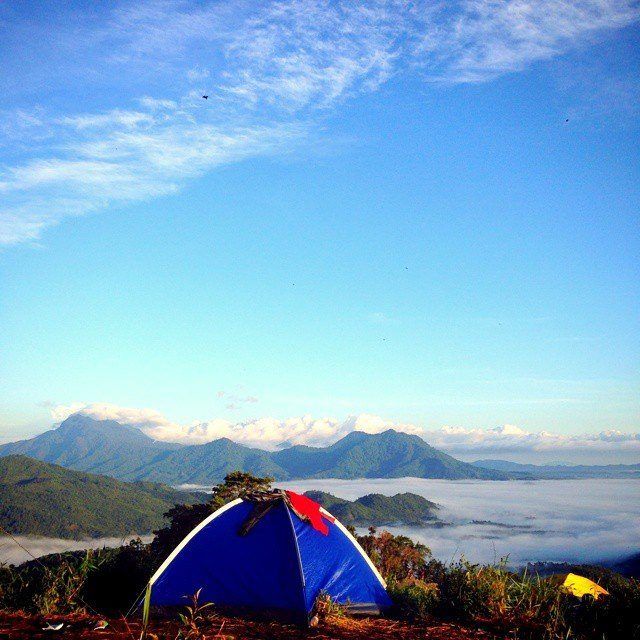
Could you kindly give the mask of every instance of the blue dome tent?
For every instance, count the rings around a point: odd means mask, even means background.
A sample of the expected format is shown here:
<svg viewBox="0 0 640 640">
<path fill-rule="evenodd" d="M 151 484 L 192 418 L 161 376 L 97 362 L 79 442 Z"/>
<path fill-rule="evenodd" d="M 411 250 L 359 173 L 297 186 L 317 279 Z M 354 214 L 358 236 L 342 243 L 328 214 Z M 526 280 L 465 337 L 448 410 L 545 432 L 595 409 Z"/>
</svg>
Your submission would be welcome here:
<svg viewBox="0 0 640 640">
<path fill-rule="evenodd" d="M 391 605 L 383 579 L 358 543 L 339 521 L 306 496 L 277 490 L 266 494 L 234 500 L 216 511 L 191 531 L 169 556 L 149 581 L 144 604 L 144 618 L 146 622 L 150 605 L 163 606 L 186 605 L 188 597 L 200 590 L 199 596 L 202 602 L 210 602 L 223 607 L 268 612 L 307 624 L 317 596 L 322 592 L 354 612 L 377 613 Z"/>
</svg>

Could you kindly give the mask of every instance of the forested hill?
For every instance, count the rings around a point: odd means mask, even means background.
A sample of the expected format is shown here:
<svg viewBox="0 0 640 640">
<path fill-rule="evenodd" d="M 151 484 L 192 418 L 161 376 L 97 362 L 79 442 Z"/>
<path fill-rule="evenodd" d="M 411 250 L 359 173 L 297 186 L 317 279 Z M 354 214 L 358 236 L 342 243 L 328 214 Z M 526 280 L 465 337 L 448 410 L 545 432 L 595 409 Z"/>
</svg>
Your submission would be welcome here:
<svg viewBox="0 0 640 640">
<path fill-rule="evenodd" d="M 109 477 L 74 471 L 20 455 L 0 458 L 0 526 L 11 534 L 27 534 L 78 539 L 89 537 L 118 536 L 149 533 L 162 524 L 163 514 L 176 503 L 192 502 L 198 498 L 193 494 L 177 491 L 163 484 L 144 482 L 127 483 Z"/>
<path fill-rule="evenodd" d="M 305 495 L 322 505 L 328 511 L 345 525 L 362 526 L 379 526 L 399 524 L 419 526 L 429 522 L 438 522 L 437 513 L 438 505 L 416 494 L 408 493 L 397 494 L 391 497 L 380 494 L 369 494 L 352 501 L 346 500 L 325 492 L 312 490 L 305 492 Z"/>
</svg>

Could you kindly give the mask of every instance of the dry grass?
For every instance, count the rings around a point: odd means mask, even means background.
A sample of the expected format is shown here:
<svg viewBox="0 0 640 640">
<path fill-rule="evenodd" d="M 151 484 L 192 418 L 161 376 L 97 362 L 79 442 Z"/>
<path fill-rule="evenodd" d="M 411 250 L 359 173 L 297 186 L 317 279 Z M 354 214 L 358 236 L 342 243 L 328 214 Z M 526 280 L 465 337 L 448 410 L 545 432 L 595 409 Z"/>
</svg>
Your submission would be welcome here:
<svg viewBox="0 0 640 640">
<path fill-rule="evenodd" d="M 329 616 L 320 626 L 310 629 L 302 629 L 295 626 L 257 620 L 234 618 L 214 614 L 203 619 L 199 625 L 199 630 L 205 640 L 439 640 L 497 640 L 505 637 L 468 627 L 440 622 L 435 624 L 416 624 L 380 618 L 352 618 L 344 616 Z M 139 640 L 141 633 L 140 621 L 127 622 L 122 619 L 111 619 L 105 631 L 93 631 L 97 618 L 82 614 L 46 617 L 25 615 L 20 613 L 0 614 L 0 638 L 9 640 L 40 640 L 58 638 L 69 640 Z M 151 621 L 148 640 L 176 640 L 181 630 L 180 621 L 173 619 Z M 58 633 L 41 631 L 47 622 L 65 622 L 64 630 Z"/>
</svg>

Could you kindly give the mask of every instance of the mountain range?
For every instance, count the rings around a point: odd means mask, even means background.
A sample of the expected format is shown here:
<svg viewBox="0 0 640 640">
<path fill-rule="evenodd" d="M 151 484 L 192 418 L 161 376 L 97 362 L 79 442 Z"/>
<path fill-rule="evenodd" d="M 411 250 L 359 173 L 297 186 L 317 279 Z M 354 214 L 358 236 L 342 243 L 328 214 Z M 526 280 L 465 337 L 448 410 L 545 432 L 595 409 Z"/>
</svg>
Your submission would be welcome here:
<svg viewBox="0 0 640 640">
<path fill-rule="evenodd" d="M 128 483 L 109 477 L 71 470 L 21 455 L 11 455 L 0 459 L 0 527 L 12 534 L 38 535 L 50 537 L 81 539 L 89 537 L 118 536 L 148 533 L 162 525 L 164 513 L 176 503 L 194 502 L 203 498 L 205 494 L 194 494 L 175 490 L 168 486 L 156 483 L 140 482 Z"/>
<path fill-rule="evenodd" d="M 198 445 L 183 445 L 153 440 L 136 427 L 108 420 L 96 420 L 82 414 L 75 414 L 66 419 L 59 427 L 32 438 L 0 446 L 0 456 L 20 454 L 73 469 L 107 475 L 124 480 L 163 482 L 169 484 L 211 484 L 222 480 L 227 473 L 238 470 L 282 480 L 313 478 L 385 478 L 408 477 L 451 479 L 508 479 L 510 475 L 501 471 L 481 468 L 458 460 L 432 447 L 418 436 L 389 430 L 376 435 L 355 431 L 328 447 L 294 446 L 273 452 L 244 446 L 225 438 Z"/>
<path fill-rule="evenodd" d="M 573 479 L 606 478 L 627 479 L 640 478 L 640 464 L 589 465 L 579 465 L 549 464 L 545 465 L 525 464 L 502 460 L 488 459 L 475 461 L 471 464 L 480 468 L 501 472 L 507 474 L 516 479 Z"/>
</svg>

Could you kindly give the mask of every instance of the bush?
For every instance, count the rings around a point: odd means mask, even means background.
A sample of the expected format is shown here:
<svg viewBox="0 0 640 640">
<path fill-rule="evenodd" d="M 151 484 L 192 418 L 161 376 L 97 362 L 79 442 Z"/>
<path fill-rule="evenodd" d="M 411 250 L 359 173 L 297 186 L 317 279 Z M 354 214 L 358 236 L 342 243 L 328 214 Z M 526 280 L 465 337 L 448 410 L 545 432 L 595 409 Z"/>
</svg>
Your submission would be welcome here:
<svg viewBox="0 0 640 640">
<path fill-rule="evenodd" d="M 57 554 L 26 563 L 18 567 L 4 567 L 0 573 L 0 608 L 7 610 L 21 610 L 49 615 L 55 613 L 68 613 L 85 610 L 85 604 L 82 595 L 87 580 L 99 557 L 99 552 L 91 551 L 84 551 L 65 554 Z"/>
<path fill-rule="evenodd" d="M 572 606 L 567 608 L 565 613 L 568 624 L 577 638 L 604 638 L 608 640 L 623 638 L 631 640 L 640 640 L 640 580 L 633 578 L 628 579 L 614 572 L 596 567 L 582 567 L 574 569 L 577 574 L 581 570 L 581 574 L 601 584 L 609 593 L 609 597 L 599 598 L 596 602 L 591 596 L 586 596 L 579 600 L 572 598 Z"/>
<path fill-rule="evenodd" d="M 0 610 L 21 610 L 32 613 L 50 614 L 94 610 L 102 613 L 119 615 L 127 612 L 147 582 L 154 568 L 149 548 L 138 539 L 120 548 L 58 554 L 54 554 L 25 563 L 17 567 L 3 567 L 0 571 Z"/>
<path fill-rule="evenodd" d="M 442 594 L 440 614 L 483 623 L 496 629 L 517 632 L 519 638 L 547 638 L 566 637 L 560 633 L 564 628 L 564 605 L 572 598 L 550 581 L 518 575 L 507 570 L 503 560 L 498 566 L 486 566 L 474 565 L 463 559 L 448 567 L 440 585 Z"/>
<path fill-rule="evenodd" d="M 394 611 L 396 615 L 402 618 L 410 620 L 425 620 L 433 614 L 437 607 L 439 602 L 440 596 L 438 585 L 434 583 L 428 583 L 413 578 L 409 578 L 397 583 L 388 584 L 388 592 L 394 603 Z"/>
<path fill-rule="evenodd" d="M 150 545 L 144 545 L 140 539 L 135 539 L 125 546 L 114 549 L 105 549 L 99 562 L 87 577 L 82 593 L 83 600 L 94 609 L 102 613 L 113 615 L 121 615 L 126 614 L 145 587 L 157 565 L 151 553 Z"/>
</svg>

